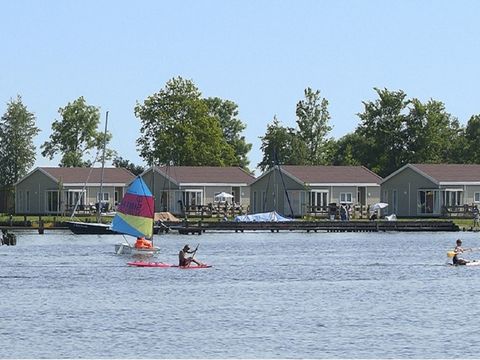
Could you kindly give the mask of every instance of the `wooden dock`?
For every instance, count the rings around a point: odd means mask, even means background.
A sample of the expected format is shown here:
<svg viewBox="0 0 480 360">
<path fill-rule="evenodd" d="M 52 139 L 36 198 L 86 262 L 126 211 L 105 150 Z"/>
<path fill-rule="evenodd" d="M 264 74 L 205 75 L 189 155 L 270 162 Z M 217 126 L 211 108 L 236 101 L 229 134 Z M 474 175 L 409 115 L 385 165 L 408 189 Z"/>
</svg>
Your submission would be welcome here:
<svg viewBox="0 0 480 360">
<path fill-rule="evenodd" d="M 170 230 L 177 231 L 181 234 L 201 234 L 208 231 L 224 231 L 233 232 L 256 231 L 268 231 L 272 232 L 289 231 L 320 232 L 435 232 L 444 231 L 451 232 L 461 230 L 451 220 L 439 221 L 428 221 L 416 220 L 414 221 L 301 221 L 279 222 L 235 222 L 231 221 L 219 222 L 200 222 L 192 223 L 184 222 L 180 224 L 167 224 Z"/>
</svg>

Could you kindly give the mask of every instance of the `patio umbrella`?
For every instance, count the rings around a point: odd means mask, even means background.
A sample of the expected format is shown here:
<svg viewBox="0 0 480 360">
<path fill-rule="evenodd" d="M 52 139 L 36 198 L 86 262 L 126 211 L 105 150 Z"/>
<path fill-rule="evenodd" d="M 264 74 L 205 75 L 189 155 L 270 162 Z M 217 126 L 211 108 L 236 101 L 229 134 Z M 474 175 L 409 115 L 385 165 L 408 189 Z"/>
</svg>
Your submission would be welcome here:
<svg viewBox="0 0 480 360">
<path fill-rule="evenodd" d="M 225 192 L 222 192 L 216 195 L 215 196 L 215 200 L 220 201 L 225 201 L 225 199 L 229 198 L 233 198 L 234 196 L 230 194 Z"/>
<path fill-rule="evenodd" d="M 371 211 L 375 211 L 379 209 L 383 209 L 387 207 L 388 207 L 388 203 L 384 203 L 380 202 L 381 203 L 377 203 L 373 204 L 371 208 L 370 209 Z"/>
</svg>

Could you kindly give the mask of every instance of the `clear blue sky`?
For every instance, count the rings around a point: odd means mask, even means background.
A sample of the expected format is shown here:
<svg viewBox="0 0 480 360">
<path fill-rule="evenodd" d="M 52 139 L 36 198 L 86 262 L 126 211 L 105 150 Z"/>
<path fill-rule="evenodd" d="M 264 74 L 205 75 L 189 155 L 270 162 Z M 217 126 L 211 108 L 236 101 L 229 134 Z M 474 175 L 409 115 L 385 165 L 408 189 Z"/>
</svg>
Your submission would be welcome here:
<svg viewBox="0 0 480 360">
<path fill-rule="evenodd" d="M 362 111 L 362 101 L 376 99 L 374 87 L 403 90 L 410 96 L 425 101 L 431 98 L 444 102 L 447 110 L 465 125 L 471 115 L 480 113 L 480 40 L 480 1 L 292 1 L 100 1 L 41 1 L 5 0 L 0 3 L 0 114 L 4 113 L 8 101 L 19 93 L 27 107 L 37 116 L 37 125 L 42 131 L 35 140 L 38 149 L 37 166 L 58 164 L 58 158 L 51 161 L 41 157 L 39 147 L 50 135 L 52 122 L 59 117 L 57 109 L 83 95 L 89 104 L 101 107 L 103 129 L 105 111 L 109 110 L 109 130 L 113 135 L 111 146 L 123 157 L 137 164 L 144 164 L 136 150 L 135 141 L 140 135 L 140 122 L 133 114 L 134 105 L 163 88 L 168 80 L 177 76 L 193 80 L 205 97 L 215 96 L 233 101 L 239 105 L 240 118 L 247 126 L 245 134 L 254 147 L 249 155 L 252 170 L 262 158 L 259 136 L 264 134 L 275 114 L 284 125 L 295 126 L 295 104 L 302 98 L 305 87 L 317 88 L 329 102 L 333 138 L 338 138 L 354 130 L 358 124 L 357 113 Z"/>
</svg>

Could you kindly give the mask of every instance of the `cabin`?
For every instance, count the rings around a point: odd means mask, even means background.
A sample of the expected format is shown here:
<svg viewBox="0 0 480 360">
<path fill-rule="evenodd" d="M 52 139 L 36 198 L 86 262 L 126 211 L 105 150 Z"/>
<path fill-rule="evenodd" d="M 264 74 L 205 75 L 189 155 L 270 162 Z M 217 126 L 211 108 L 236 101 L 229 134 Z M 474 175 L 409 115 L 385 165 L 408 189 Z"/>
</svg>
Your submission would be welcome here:
<svg viewBox="0 0 480 360">
<path fill-rule="evenodd" d="M 83 214 L 95 213 L 98 202 L 102 202 L 102 211 L 114 210 L 116 205 L 120 202 L 128 186 L 135 178 L 134 174 L 123 168 L 103 168 L 55 167 L 37 167 L 15 184 L 15 213 L 25 215 L 33 214 L 38 215 L 46 215 L 50 214 L 61 215 L 70 215 L 74 213 Z"/>
<path fill-rule="evenodd" d="M 477 208 L 480 204 L 480 165 L 474 164 L 407 164 L 385 178 L 381 183 L 382 193 L 382 200 L 390 204 L 392 212 L 401 217 L 438 217 L 448 215 L 449 212 L 456 212 L 465 209 Z"/>
<path fill-rule="evenodd" d="M 197 215 L 210 214 L 219 208 L 235 209 L 239 212 L 246 212 L 250 204 L 250 184 L 254 181 L 255 177 L 240 167 L 185 166 L 156 166 L 148 169 L 141 175 L 155 197 L 155 211 L 167 211 L 177 215 L 184 215 L 188 213 Z M 220 193 L 226 193 L 226 196 L 218 197 Z"/>
<path fill-rule="evenodd" d="M 306 215 L 323 216 L 328 216 L 330 209 L 344 205 L 350 208 L 357 207 L 367 208 L 380 200 L 380 185 L 382 178 L 365 167 L 361 166 L 305 166 L 284 165 L 276 166 L 259 176 L 251 185 L 250 189 L 251 213 L 276 211 L 287 216 L 301 217 Z"/>
</svg>

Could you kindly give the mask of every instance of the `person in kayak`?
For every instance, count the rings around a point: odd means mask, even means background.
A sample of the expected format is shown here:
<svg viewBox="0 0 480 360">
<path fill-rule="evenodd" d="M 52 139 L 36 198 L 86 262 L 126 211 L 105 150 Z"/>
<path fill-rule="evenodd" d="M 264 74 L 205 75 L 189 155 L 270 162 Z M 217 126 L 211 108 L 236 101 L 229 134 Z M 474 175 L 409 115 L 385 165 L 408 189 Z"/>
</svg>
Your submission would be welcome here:
<svg viewBox="0 0 480 360">
<path fill-rule="evenodd" d="M 190 251 L 190 248 L 188 244 L 183 247 L 183 248 L 179 253 L 179 266 L 184 267 L 189 267 L 192 262 L 200 266 L 204 265 L 200 262 L 194 259 L 194 255 L 190 256 L 192 257 L 187 256 L 187 254 L 195 254 L 196 252 L 196 248 L 194 251 Z"/>
<path fill-rule="evenodd" d="M 456 240 L 456 245 L 454 249 L 454 255 L 452 259 L 453 265 L 466 265 L 469 261 L 458 257 L 458 255 L 464 252 L 465 251 L 462 246 L 462 241 L 459 239 Z"/>
</svg>

